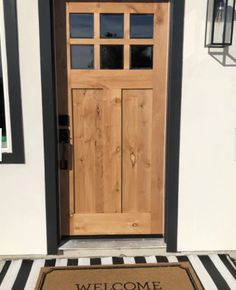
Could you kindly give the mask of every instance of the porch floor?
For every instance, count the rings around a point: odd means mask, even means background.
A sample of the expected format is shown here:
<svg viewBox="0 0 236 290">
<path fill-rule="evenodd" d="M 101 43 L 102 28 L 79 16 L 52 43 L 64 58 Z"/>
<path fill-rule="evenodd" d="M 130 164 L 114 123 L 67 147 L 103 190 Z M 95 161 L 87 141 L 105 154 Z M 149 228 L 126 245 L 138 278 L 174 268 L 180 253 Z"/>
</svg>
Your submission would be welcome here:
<svg viewBox="0 0 236 290">
<path fill-rule="evenodd" d="M 214 254 L 212 255 L 197 256 L 199 255 L 179 256 L 148 256 L 144 257 L 140 256 L 136 257 L 118 257 L 88 258 L 75 258 L 73 259 L 69 258 L 43 259 L 37 259 L 31 260 L 27 259 L 7 260 L 0 260 L 0 289 L 5 290 L 33 290 L 34 288 L 41 268 L 47 266 L 55 266 L 98 265 L 128 264 L 147 263 L 174 263 L 186 261 L 190 263 L 198 276 L 205 290 L 214 290 L 218 289 L 223 290 L 230 290 L 236 289 L 236 266 L 228 255 L 220 255 Z"/>
<path fill-rule="evenodd" d="M 113 240 L 107 239 L 73 239 L 69 240 L 62 245 L 59 249 L 59 254 L 63 257 L 108 257 L 112 256 L 121 257 L 143 256 L 147 256 L 166 255 L 164 256 L 173 255 L 177 256 L 182 255 L 198 255 L 221 254 L 229 254 L 232 258 L 236 259 L 236 251 L 200 251 L 190 252 L 168 253 L 165 245 L 164 239 L 160 238 L 139 238 L 135 239 L 117 239 Z"/>
</svg>

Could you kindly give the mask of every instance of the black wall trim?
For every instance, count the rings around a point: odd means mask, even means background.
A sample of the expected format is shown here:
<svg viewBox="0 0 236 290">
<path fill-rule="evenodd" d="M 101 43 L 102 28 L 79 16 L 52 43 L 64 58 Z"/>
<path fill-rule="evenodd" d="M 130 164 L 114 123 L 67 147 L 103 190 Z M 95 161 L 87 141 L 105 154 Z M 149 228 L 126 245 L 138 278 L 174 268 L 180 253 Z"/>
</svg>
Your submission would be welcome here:
<svg viewBox="0 0 236 290">
<path fill-rule="evenodd" d="M 171 0 L 171 6 L 170 17 L 171 21 L 170 34 L 169 68 L 168 92 L 167 115 L 166 159 L 166 167 L 165 192 L 166 196 L 165 209 L 165 237 L 167 244 L 167 252 L 177 252 L 178 224 L 178 208 L 179 174 L 179 158 L 180 136 L 181 101 L 182 93 L 182 74 L 183 52 L 184 20 L 185 0 Z"/>
<path fill-rule="evenodd" d="M 4 8 L 4 13 L 5 29 L 7 60 L 9 94 L 10 114 L 11 124 L 12 146 L 12 153 L 3 153 L 2 157 L 2 161 L 0 164 L 19 163 L 25 163 L 24 146 L 24 141 L 23 126 L 22 115 L 21 92 L 20 77 L 19 62 L 18 39 L 17 15 L 16 4 L 16 0 L 3 0 Z"/>
<path fill-rule="evenodd" d="M 171 0 L 171 20 L 170 41 L 169 64 L 168 100 L 167 123 L 166 158 L 166 185 L 165 190 L 166 194 L 165 217 L 165 237 L 167 244 L 167 250 L 173 252 L 177 251 L 178 208 L 179 158 L 180 128 L 182 81 L 183 41 L 184 16 L 185 0 Z M 39 0 L 40 47 L 41 51 L 41 67 L 43 100 L 43 113 L 45 164 L 46 198 L 47 230 L 48 254 L 56 254 L 58 246 L 61 238 L 59 229 L 58 182 L 57 141 L 56 100 L 54 87 L 55 81 L 54 74 L 53 51 L 52 19 L 52 9 L 50 0 Z"/>
<path fill-rule="evenodd" d="M 52 20 L 51 13 L 51 0 L 38 0 L 39 10 L 40 41 L 41 65 L 42 92 L 43 114 L 44 147 L 45 161 L 45 173 L 46 195 L 46 208 L 47 230 L 47 246 L 48 254 L 57 254 L 59 242 L 59 218 L 58 213 L 59 209 L 58 202 L 58 172 L 57 149 L 57 142 L 58 138 L 57 133 L 57 118 L 56 103 L 54 85 L 54 79 L 53 44 L 52 40 L 53 40 L 51 20 Z"/>
</svg>

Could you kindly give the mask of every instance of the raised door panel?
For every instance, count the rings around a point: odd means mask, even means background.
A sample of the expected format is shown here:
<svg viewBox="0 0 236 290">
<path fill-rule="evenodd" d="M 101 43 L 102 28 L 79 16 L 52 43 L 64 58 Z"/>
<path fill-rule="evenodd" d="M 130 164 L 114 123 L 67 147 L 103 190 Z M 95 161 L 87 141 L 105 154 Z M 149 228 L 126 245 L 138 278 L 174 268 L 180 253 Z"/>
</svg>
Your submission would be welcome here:
<svg viewBox="0 0 236 290">
<path fill-rule="evenodd" d="M 74 132 L 74 147 L 75 201 L 75 213 L 116 213 L 121 211 L 121 121 L 121 106 L 120 91 L 113 90 L 91 89 L 88 90 L 82 89 L 80 90 L 73 90 L 73 110 Z"/>
<path fill-rule="evenodd" d="M 123 212 L 150 212 L 151 208 L 151 195 L 152 171 L 156 168 L 152 161 L 152 112 L 153 92 L 151 89 L 147 90 L 141 89 L 139 90 L 123 90 L 123 104 L 122 108 L 123 124 L 123 160 L 122 164 L 123 174 Z"/>
</svg>

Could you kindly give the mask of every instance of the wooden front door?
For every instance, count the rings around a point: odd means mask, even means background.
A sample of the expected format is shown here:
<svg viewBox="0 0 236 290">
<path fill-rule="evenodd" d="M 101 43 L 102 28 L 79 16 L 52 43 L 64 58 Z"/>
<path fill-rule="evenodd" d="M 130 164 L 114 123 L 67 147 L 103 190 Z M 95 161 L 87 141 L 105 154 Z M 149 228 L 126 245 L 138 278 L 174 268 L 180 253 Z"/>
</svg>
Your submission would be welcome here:
<svg viewBox="0 0 236 290">
<path fill-rule="evenodd" d="M 76 3 L 68 2 L 67 7 L 67 52 L 68 74 L 68 93 L 71 136 L 71 142 L 73 150 L 73 165 L 70 174 L 70 210 L 69 235 L 146 234 L 163 234 L 163 211 L 164 155 L 165 125 L 167 57 L 168 3 Z"/>
</svg>

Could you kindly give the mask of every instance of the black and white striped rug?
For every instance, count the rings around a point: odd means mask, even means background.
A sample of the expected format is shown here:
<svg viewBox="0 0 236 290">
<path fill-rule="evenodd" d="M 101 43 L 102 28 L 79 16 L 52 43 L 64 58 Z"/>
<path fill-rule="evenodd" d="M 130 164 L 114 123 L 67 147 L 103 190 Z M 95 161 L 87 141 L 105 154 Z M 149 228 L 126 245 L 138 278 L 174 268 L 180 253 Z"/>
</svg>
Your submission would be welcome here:
<svg viewBox="0 0 236 290">
<path fill-rule="evenodd" d="M 70 259 L 60 258 L 47 260 L 49 259 L 22 260 L 0 261 L 0 290 L 33 290 L 35 286 L 41 267 L 50 266 L 63 266 L 70 265 L 68 266 L 87 265 L 99 265 L 126 264 L 151 263 L 189 261 L 192 265 L 202 283 L 203 287 L 207 290 L 236 290 L 236 266 L 232 260 L 228 255 L 219 255 L 213 254 L 211 255 L 203 255 L 199 256 L 195 255 L 183 256 L 167 256 L 131 257 L 122 257 L 86 258 Z"/>
</svg>

